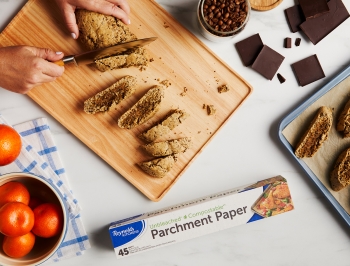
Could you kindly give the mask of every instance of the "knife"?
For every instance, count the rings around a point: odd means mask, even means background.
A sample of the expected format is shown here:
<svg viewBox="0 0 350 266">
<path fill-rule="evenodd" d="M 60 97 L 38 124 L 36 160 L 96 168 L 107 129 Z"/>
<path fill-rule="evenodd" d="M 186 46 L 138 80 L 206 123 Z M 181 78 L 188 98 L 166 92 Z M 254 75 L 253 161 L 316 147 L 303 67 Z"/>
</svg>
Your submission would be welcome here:
<svg viewBox="0 0 350 266">
<path fill-rule="evenodd" d="M 157 37 L 152 37 L 150 38 L 140 39 L 111 46 L 106 48 L 103 48 L 86 52 L 81 54 L 75 55 L 64 56 L 61 60 L 53 62 L 58 65 L 63 66 L 67 64 L 74 63 L 78 66 L 92 63 L 96 60 L 107 57 L 125 52 L 131 49 L 135 49 L 141 47 L 150 43 L 157 39 Z"/>
</svg>

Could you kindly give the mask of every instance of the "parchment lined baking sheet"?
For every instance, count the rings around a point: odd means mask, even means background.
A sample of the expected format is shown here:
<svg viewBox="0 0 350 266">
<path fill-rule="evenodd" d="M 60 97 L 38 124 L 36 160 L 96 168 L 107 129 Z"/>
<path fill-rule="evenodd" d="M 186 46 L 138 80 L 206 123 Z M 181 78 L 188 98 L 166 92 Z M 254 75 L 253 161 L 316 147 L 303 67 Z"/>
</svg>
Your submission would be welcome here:
<svg viewBox="0 0 350 266">
<path fill-rule="evenodd" d="M 328 106 L 333 108 L 333 122 L 330 134 L 328 140 L 324 143 L 319 151 L 311 158 L 304 158 L 302 159 L 315 175 L 345 210 L 350 215 L 350 186 L 338 192 L 333 191 L 330 186 L 329 181 L 330 173 L 334 165 L 337 158 L 341 152 L 350 146 L 350 138 L 344 140 L 341 132 L 336 131 L 336 125 L 339 115 L 347 102 L 350 98 L 350 77 L 348 77 L 334 87 L 299 114 L 289 125 L 285 127 L 282 133 L 294 150 L 302 135 L 307 129 L 311 121 L 314 117 L 318 109 L 322 106 Z"/>
</svg>

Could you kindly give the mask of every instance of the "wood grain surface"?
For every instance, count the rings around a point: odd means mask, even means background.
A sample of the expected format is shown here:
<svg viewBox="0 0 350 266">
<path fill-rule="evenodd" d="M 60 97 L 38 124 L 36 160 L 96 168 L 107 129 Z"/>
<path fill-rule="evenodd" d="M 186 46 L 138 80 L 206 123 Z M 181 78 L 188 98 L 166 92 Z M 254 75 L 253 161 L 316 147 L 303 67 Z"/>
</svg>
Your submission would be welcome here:
<svg viewBox="0 0 350 266">
<path fill-rule="evenodd" d="M 262 11 L 267 11 L 272 9 L 278 6 L 283 0 L 249 0 L 251 5 L 251 8 L 255 10 Z"/>
<path fill-rule="evenodd" d="M 200 41 L 156 3 L 150 0 L 129 0 L 132 11 L 130 30 L 139 38 L 158 37 L 158 39 L 146 47 L 152 59 L 147 69 L 131 68 L 100 73 L 91 65 L 81 66 L 67 65 L 63 76 L 52 82 L 35 88 L 27 95 L 56 119 L 72 133 L 152 201 L 159 201 L 174 184 L 218 131 L 252 92 L 252 87 L 214 54 Z M 29 0 L 27 3 L 0 35 L 0 46 L 27 45 L 50 48 L 56 51 L 63 51 L 65 55 L 82 53 L 84 50 L 78 41 L 72 39 L 67 31 L 57 7 L 53 1 L 41 0 Z M 193 147 L 185 153 L 180 155 L 178 160 L 170 172 L 162 179 L 153 178 L 144 173 L 136 163 L 151 159 L 139 148 L 143 142 L 137 136 L 161 118 L 172 108 L 181 108 L 190 114 L 189 118 L 164 139 L 191 137 L 193 141 Z M 151 86 L 160 84 L 162 80 L 167 80 L 172 84 L 165 90 L 165 97 L 160 110 L 150 121 L 131 130 L 122 129 L 117 126 L 117 119 L 141 97 Z M 125 75 L 135 76 L 139 82 L 135 95 L 126 100 L 110 112 L 90 115 L 83 112 L 83 101 L 112 84 Z M 217 110 L 215 115 L 208 116 L 202 104 L 213 104 Z M 228 92 L 219 94 L 216 87 L 225 83 L 232 89 Z M 103 183 L 103 177 L 98 177 Z M 80 160 L 84 160 L 83 153 Z"/>
</svg>

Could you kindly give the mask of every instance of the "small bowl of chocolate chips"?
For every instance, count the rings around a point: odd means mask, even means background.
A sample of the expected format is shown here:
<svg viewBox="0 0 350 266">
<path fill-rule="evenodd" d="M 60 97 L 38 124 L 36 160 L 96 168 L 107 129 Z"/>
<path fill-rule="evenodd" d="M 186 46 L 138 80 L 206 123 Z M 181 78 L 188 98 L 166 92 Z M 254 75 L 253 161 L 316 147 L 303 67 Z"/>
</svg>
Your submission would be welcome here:
<svg viewBox="0 0 350 266">
<path fill-rule="evenodd" d="M 210 41 L 219 42 L 231 39 L 232 38 L 244 29 L 249 19 L 250 13 L 251 8 L 249 0 L 200 0 L 198 6 L 197 14 L 200 30 L 202 35 Z"/>
</svg>

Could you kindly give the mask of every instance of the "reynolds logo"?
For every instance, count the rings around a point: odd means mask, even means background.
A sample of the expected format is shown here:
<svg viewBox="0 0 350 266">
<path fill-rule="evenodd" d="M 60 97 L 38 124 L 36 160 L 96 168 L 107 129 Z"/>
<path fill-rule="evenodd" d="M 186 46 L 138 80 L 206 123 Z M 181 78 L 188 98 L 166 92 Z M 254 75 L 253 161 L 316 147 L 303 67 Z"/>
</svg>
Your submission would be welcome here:
<svg viewBox="0 0 350 266">
<path fill-rule="evenodd" d="M 125 230 L 119 231 L 113 230 L 112 234 L 114 235 L 112 236 L 125 236 L 137 233 L 139 232 L 138 230 L 134 230 L 134 228 L 133 227 L 129 227 Z"/>
<path fill-rule="evenodd" d="M 114 248 L 118 247 L 130 242 L 140 236 L 141 236 L 144 231 L 145 227 L 145 222 L 146 221 L 143 220 L 135 222 L 115 228 L 108 230 L 110 231 L 110 235 L 114 246 Z"/>
</svg>

